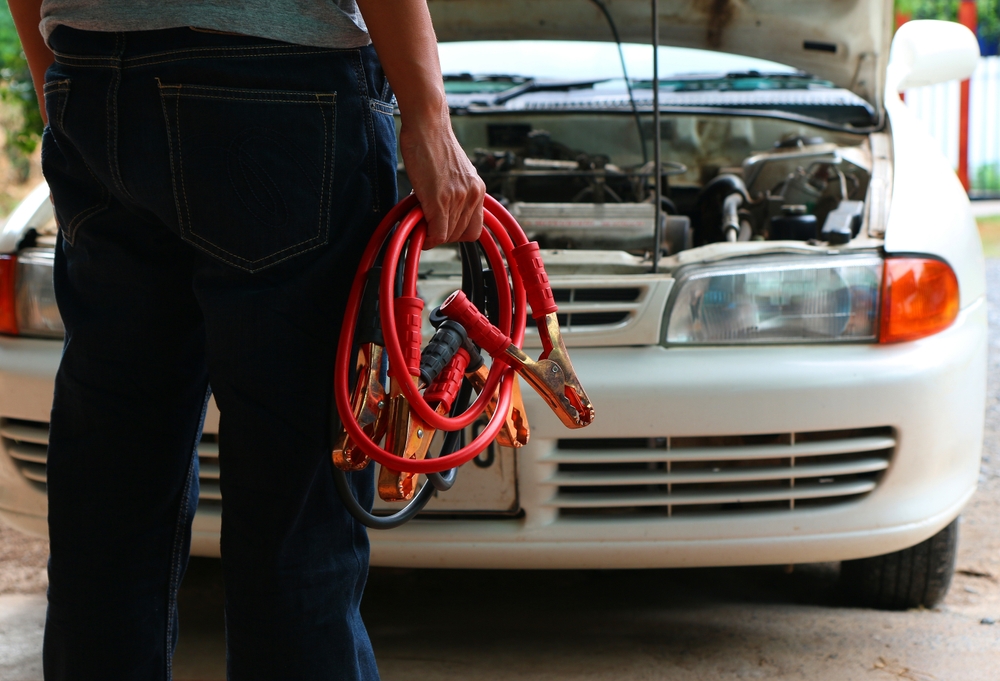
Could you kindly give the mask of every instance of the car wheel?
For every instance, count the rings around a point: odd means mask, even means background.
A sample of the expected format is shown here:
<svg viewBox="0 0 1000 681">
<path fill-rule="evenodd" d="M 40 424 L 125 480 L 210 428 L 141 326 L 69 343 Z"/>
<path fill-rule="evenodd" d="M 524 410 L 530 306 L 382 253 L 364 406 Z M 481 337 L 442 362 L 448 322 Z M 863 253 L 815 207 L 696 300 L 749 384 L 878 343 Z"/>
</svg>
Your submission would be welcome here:
<svg viewBox="0 0 1000 681">
<path fill-rule="evenodd" d="M 899 610 L 920 607 L 932 607 L 941 601 L 947 592 L 954 572 L 957 552 L 958 518 L 930 538 L 915 546 L 892 553 L 858 560 L 844 561 L 841 566 L 840 585 L 852 602 L 862 606 L 891 610 Z"/>
</svg>

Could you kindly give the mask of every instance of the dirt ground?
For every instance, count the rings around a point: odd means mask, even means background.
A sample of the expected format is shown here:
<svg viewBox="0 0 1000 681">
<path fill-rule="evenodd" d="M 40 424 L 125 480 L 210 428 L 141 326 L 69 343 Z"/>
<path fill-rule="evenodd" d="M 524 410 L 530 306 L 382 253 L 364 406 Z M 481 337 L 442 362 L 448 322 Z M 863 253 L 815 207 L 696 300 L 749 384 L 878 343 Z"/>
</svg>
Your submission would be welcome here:
<svg viewBox="0 0 1000 681">
<path fill-rule="evenodd" d="M 988 262 L 991 338 L 987 424 L 980 488 L 963 515 L 957 573 L 948 597 L 938 609 L 888 613 L 846 607 L 836 595 L 837 565 L 799 565 L 790 573 L 779 567 L 636 571 L 481 571 L 373 570 L 363 608 L 385 681 L 614 679 L 692 681 L 723 679 L 973 681 L 994 681 L 1000 677 L 1000 259 Z M 40 681 L 41 626 L 44 619 L 45 543 L 0 528 L 0 595 L 0 626 L 0 680 Z M 217 560 L 193 560 L 181 594 L 182 637 L 175 661 L 175 678 L 188 681 L 224 679 L 222 588 Z"/>
</svg>

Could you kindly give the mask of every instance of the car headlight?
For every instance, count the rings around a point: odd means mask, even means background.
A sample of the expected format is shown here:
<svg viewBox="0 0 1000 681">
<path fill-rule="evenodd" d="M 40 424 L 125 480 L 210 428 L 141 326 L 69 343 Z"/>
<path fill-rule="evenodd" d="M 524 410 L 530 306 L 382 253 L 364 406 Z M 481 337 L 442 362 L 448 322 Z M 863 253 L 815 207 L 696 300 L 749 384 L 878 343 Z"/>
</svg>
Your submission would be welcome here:
<svg viewBox="0 0 1000 681">
<path fill-rule="evenodd" d="M 0 333 L 53 338 L 61 338 L 64 334 L 63 323 L 56 304 L 53 283 L 54 250 L 42 248 L 36 249 L 24 249 L 17 255 L 0 255 Z"/>
<path fill-rule="evenodd" d="M 861 255 L 759 258 L 695 267 L 680 271 L 667 308 L 665 339 L 666 344 L 722 344 L 789 343 L 845 341 L 874 342 L 879 333 L 879 301 L 883 270 L 883 258 L 873 254 Z"/>
</svg>

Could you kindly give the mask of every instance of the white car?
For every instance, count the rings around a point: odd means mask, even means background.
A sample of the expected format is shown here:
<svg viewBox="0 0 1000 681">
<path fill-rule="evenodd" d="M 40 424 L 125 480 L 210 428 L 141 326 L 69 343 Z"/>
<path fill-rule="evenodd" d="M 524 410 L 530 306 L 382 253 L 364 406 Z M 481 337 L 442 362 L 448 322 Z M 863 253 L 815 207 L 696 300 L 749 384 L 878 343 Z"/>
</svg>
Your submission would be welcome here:
<svg viewBox="0 0 1000 681">
<path fill-rule="evenodd" d="M 959 180 L 897 96 L 906 87 L 968 77 L 979 55 L 972 34 L 954 23 L 912 22 L 898 31 L 890 53 L 892 3 L 875 0 L 848 3 L 763 0 L 750 4 L 661 1 L 661 65 L 662 239 L 655 247 L 654 165 L 649 1 L 608 0 L 631 81 L 626 81 L 605 15 L 586 0 L 431 0 L 457 136 L 496 195 L 541 244 L 575 367 L 597 410 L 593 426 L 567 431 L 534 393 L 524 390 L 532 438 L 519 451 L 493 447 L 461 470 L 455 488 L 433 500 L 421 517 L 397 530 L 371 533 L 373 565 L 478 568 L 622 568 L 844 562 L 843 581 L 863 602 L 882 607 L 930 606 L 945 594 L 954 566 L 957 518 L 976 488 L 984 421 L 987 332 L 983 255 L 976 227 Z M 46 534 L 46 442 L 53 381 L 61 349 L 61 324 L 50 287 L 54 232 L 46 189 L 40 186 L 5 223 L 0 244 L 0 519 L 30 533 Z M 201 446 L 201 501 L 194 523 L 193 554 L 217 556 L 221 508 L 215 438 L 219 415 L 212 405 Z M 421 293 L 431 309 L 456 287 L 458 260 L 446 247 L 424 257 Z"/>
</svg>

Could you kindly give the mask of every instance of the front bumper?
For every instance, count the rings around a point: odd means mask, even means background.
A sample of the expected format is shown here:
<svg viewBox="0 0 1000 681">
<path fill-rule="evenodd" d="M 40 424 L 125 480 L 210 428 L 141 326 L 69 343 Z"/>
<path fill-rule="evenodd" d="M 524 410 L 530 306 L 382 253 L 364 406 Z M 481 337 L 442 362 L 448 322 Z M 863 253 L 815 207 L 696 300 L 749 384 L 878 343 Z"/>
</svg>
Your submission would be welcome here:
<svg viewBox="0 0 1000 681">
<path fill-rule="evenodd" d="M 504 568 L 622 568 L 801 563 L 850 559 L 891 552 L 919 543 L 955 519 L 976 487 L 983 433 L 987 337 L 986 304 L 983 298 L 966 307 L 949 330 L 919 341 L 894 345 L 844 345 L 693 348 L 631 347 L 573 349 L 573 362 L 598 411 L 594 424 L 583 431 L 567 431 L 531 391 L 524 391 L 532 432 L 531 443 L 517 453 L 519 515 L 515 517 L 440 517 L 417 520 L 391 532 L 371 532 L 372 564 L 388 566 Z M 560 500 L 558 452 L 572 439 L 606 441 L 605 455 L 623 438 L 652 440 L 788 434 L 794 444 L 796 434 L 861 429 L 890 433 L 894 443 L 873 489 L 827 505 L 759 508 L 740 504 L 720 505 L 705 513 L 572 514 Z M 0 339 L 0 416 L 47 423 L 59 344 L 21 339 Z M 29 531 L 44 533 L 45 485 L 27 479 L 8 451 L 11 440 L 4 436 L 0 453 L 0 518 Z M 192 552 L 197 555 L 218 555 L 219 506 L 206 503 L 196 516 Z M 206 424 L 206 433 L 214 433 L 214 418 Z"/>
</svg>

